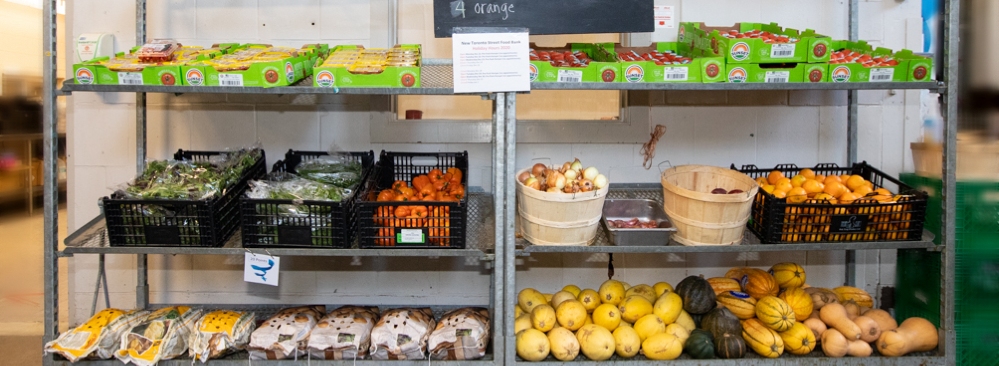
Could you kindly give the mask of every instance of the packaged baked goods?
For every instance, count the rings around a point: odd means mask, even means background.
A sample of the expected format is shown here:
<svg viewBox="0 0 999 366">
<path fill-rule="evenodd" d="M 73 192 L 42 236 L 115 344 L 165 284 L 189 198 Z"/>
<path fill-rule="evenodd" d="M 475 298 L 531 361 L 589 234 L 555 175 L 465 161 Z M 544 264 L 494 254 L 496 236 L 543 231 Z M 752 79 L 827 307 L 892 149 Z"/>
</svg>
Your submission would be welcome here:
<svg viewBox="0 0 999 366">
<path fill-rule="evenodd" d="M 152 366 L 162 360 L 168 360 L 183 355 L 188 349 L 187 342 L 195 323 L 203 312 L 186 306 L 178 306 L 160 309 L 147 314 L 140 322 L 122 335 L 120 339 L 120 348 L 115 354 L 116 358 L 125 363 L 131 363 L 141 366 Z"/>
<path fill-rule="evenodd" d="M 317 323 L 325 314 L 325 306 L 314 305 L 301 307 L 287 308 L 282 310 L 259 326 L 252 334 L 247 348 L 252 360 L 276 360 L 305 355 L 309 335 Z"/>
<path fill-rule="evenodd" d="M 308 346 L 309 353 L 312 358 L 328 360 L 340 360 L 363 359 L 367 357 L 370 344 L 370 334 L 379 317 L 377 307 L 344 306 L 335 310 L 320 320 L 309 337 Z"/>
<path fill-rule="evenodd" d="M 489 312 L 484 308 L 469 307 L 459 309 L 449 312 L 442 317 L 429 337 L 428 344 L 431 358 L 439 360 L 472 360 L 482 358 L 485 354 L 490 337 Z"/>
<path fill-rule="evenodd" d="M 372 330 L 370 353 L 373 360 L 414 360 L 426 358 L 427 343 L 430 333 L 436 325 L 432 311 L 428 308 L 402 308 L 386 311 Z"/>
<path fill-rule="evenodd" d="M 119 347 L 119 341 L 122 334 L 140 321 L 148 312 L 139 310 L 133 311 L 125 311 L 117 309 L 108 308 L 97 313 L 86 322 L 73 329 L 62 334 L 56 339 L 45 345 L 45 352 L 58 354 L 73 362 L 82 359 L 89 358 L 110 359 Z"/>
<path fill-rule="evenodd" d="M 217 358 L 244 349 L 249 342 L 250 336 L 255 326 L 255 314 L 251 312 L 243 312 L 224 310 L 216 310 L 204 314 L 196 323 L 188 342 L 189 353 L 194 360 L 205 362 L 209 359 Z"/>
</svg>

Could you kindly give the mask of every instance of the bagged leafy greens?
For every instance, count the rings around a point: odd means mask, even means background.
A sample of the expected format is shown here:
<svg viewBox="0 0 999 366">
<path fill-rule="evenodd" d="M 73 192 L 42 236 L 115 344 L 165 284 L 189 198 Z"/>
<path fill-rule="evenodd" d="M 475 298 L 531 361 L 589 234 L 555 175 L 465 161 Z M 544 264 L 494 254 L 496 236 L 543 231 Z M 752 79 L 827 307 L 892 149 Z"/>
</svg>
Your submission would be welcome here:
<svg viewBox="0 0 999 366">
<path fill-rule="evenodd" d="M 125 188 L 117 191 L 114 197 L 121 198 L 146 199 L 187 199 L 202 200 L 222 195 L 232 186 L 238 183 L 245 170 L 251 167 L 261 156 L 261 149 L 244 149 L 213 156 L 206 162 L 200 162 L 169 160 L 149 162 L 145 171 Z"/>
</svg>

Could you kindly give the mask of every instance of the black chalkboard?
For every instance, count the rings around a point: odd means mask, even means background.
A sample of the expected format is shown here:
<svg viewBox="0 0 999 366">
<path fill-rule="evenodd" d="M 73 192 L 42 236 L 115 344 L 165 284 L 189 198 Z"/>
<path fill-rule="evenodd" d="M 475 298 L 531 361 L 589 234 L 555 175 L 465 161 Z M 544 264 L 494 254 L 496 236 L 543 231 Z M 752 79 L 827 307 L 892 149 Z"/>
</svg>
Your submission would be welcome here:
<svg viewBox="0 0 999 366">
<path fill-rule="evenodd" d="M 531 35 L 556 34 L 617 33 L 654 32 L 653 0 L 434 0 L 434 13 L 435 37 L 442 38 L 451 37 L 453 27 L 521 27 L 528 28 Z"/>
</svg>

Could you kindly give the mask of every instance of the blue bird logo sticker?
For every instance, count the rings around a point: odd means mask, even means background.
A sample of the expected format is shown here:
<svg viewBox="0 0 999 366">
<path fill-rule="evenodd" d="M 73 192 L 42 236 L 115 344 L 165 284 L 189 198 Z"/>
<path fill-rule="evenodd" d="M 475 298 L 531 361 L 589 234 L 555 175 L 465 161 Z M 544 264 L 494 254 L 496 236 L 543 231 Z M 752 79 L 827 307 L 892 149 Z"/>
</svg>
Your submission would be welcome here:
<svg viewBox="0 0 999 366">
<path fill-rule="evenodd" d="M 253 274 L 259 277 L 264 281 L 267 281 L 266 276 L 267 272 L 273 268 L 275 263 L 272 259 L 268 259 L 268 266 L 265 267 L 256 265 L 251 265 L 251 268 L 255 271 L 257 271 Z"/>
</svg>

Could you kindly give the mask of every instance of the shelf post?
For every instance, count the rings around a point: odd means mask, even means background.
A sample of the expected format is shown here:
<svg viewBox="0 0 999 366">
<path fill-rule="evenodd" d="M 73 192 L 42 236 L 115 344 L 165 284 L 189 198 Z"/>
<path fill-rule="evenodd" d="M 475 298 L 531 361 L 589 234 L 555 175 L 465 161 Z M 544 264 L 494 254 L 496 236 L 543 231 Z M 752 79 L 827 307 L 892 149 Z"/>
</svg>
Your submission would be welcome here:
<svg viewBox="0 0 999 366">
<path fill-rule="evenodd" d="M 943 301 L 940 308 L 941 336 L 940 347 L 949 363 L 956 363 L 955 302 L 954 298 L 956 238 L 956 183 L 958 103 L 960 20 L 960 0 L 945 0 L 944 5 L 944 15 L 942 20 L 943 34 L 942 53 L 943 75 L 946 88 L 942 96 L 942 103 L 944 119 L 943 142 L 942 203 L 942 243 L 944 247 L 942 255 L 941 292 Z"/>
<path fill-rule="evenodd" d="M 858 161 L 858 90 L 847 90 L 847 167 Z M 859 0 L 849 0 L 848 13 L 849 41 L 857 41 L 859 38 Z M 856 262 L 857 252 L 853 250 L 846 250 L 845 255 L 846 268 L 845 275 L 845 284 L 851 286 L 856 286 Z"/>
<path fill-rule="evenodd" d="M 493 353 L 494 363 L 501 364 L 505 353 L 505 333 L 506 310 L 508 302 L 504 299 L 506 261 L 510 258 L 505 257 L 505 197 L 508 191 L 504 189 L 505 177 L 503 173 L 506 165 L 505 156 L 505 135 L 506 96 L 503 92 L 489 95 L 493 102 L 493 196 L 495 227 L 494 239 L 493 288 L 492 300 L 493 306 L 492 314 L 493 334 Z"/>
<path fill-rule="evenodd" d="M 146 93 L 136 93 L 136 168 L 138 175 L 142 174 L 145 168 L 146 154 Z M 136 307 L 140 309 L 148 308 L 149 300 L 147 257 L 144 253 L 137 255 L 137 275 L 136 298 Z M 146 37 L 146 0 L 136 0 L 136 43 L 141 45 L 145 43 Z"/>
<path fill-rule="evenodd" d="M 54 340 L 58 332 L 58 292 L 58 258 L 56 254 L 58 247 L 58 184 L 57 163 L 58 141 L 56 103 L 57 43 L 56 0 L 46 0 L 43 6 L 43 91 L 42 95 L 43 109 L 43 143 L 44 203 L 43 251 L 44 271 L 44 324 L 43 343 Z M 43 364 L 48 365 L 54 364 L 54 358 L 49 354 L 43 358 Z"/>
<path fill-rule="evenodd" d="M 503 224 L 505 228 L 505 236 L 503 243 L 505 262 L 504 276 L 506 281 L 504 288 L 505 293 L 504 302 L 508 307 L 503 315 L 505 332 L 507 341 L 504 362 L 513 363 L 516 359 L 516 341 L 514 332 L 515 314 L 514 305 L 516 301 L 516 267 L 515 248 L 516 182 L 516 93 L 506 93 L 505 119 L 504 124 L 506 128 L 505 149 L 506 171 L 501 175 L 505 177 L 505 184 L 502 189 L 508 193 L 505 199 L 505 204 Z"/>
</svg>

